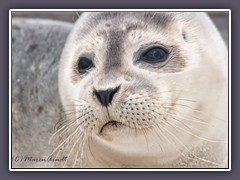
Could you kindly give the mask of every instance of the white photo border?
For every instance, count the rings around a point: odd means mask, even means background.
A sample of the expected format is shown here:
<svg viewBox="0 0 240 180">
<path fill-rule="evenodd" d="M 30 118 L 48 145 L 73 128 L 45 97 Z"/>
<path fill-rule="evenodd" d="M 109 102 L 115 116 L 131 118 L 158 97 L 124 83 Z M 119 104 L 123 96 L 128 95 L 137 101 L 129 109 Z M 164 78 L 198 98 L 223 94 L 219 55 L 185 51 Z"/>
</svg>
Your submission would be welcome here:
<svg viewBox="0 0 240 180">
<path fill-rule="evenodd" d="M 231 171 L 231 10 L 229 9 L 10 9 L 9 12 L 9 171 Z M 12 47 L 11 43 L 12 31 L 12 12 L 98 12 L 100 11 L 107 11 L 111 12 L 116 11 L 121 11 L 132 12 L 130 11 L 138 12 L 149 11 L 156 12 L 154 11 L 173 12 L 228 12 L 229 18 L 228 41 L 228 168 L 96 168 L 90 169 L 82 168 L 84 169 L 78 168 L 12 168 L 12 75 L 12 68 L 11 63 Z"/>
</svg>

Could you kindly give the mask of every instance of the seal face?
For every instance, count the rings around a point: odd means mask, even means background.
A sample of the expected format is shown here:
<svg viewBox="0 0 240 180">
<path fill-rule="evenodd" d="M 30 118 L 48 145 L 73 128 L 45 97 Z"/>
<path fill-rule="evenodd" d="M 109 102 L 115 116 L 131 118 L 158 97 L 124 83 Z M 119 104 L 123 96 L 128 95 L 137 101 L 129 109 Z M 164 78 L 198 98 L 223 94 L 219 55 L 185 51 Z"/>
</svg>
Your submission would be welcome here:
<svg viewBox="0 0 240 180">
<path fill-rule="evenodd" d="M 194 12 L 179 13 L 161 12 L 94 12 L 92 13 L 84 13 L 77 22 L 70 35 L 64 48 L 61 59 L 59 73 L 59 90 L 65 116 L 63 118 L 62 125 L 51 138 L 57 144 L 51 155 L 56 157 L 62 155 L 68 155 L 68 160 L 63 164 L 57 166 L 66 167 L 162 167 L 168 168 L 175 167 L 227 167 L 227 133 L 228 123 L 227 114 L 228 110 L 227 97 L 227 51 L 222 39 L 213 24 L 204 13 Z"/>
</svg>

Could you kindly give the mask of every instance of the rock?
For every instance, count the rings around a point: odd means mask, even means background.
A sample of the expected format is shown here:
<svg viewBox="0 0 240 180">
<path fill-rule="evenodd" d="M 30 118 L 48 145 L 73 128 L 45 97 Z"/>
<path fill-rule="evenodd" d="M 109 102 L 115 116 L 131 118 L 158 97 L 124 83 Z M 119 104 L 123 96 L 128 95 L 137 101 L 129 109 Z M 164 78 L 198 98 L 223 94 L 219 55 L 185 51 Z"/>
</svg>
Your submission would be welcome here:
<svg viewBox="0 0 240 180">
<path fill-rule="evenodd" d="M 50 149 L 48 145 L 48 139 L 54 131 L 55 124 L 59 121 L 61 108 L 58 90 L 58 66 L 62 49 L 73 24 L 69 23 L 51 20 L 31 19 L 12 19 L 12 59 L 11 63 L 12 69 L 12 154 L 14 157 L 12 167 L 35 167 L 39 164 L 30 161 L 22 162 L 15 157 L 23 157 L 30 156 L 34 158 L 43 158 Z"/>
</svg>

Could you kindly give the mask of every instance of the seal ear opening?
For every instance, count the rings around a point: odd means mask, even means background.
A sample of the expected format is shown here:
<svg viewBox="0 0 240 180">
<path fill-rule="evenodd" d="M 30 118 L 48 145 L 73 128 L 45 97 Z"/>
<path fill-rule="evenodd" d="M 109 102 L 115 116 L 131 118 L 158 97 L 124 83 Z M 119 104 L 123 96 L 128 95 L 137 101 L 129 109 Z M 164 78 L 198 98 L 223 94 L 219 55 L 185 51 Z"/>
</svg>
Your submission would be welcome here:
<svg viewBox="0 0 240 180">
<path fill-rule="evenodd" d="M 186 33 L 183 29 L 182 34 L 182 36 L 185 41 L 187 42 L 187 38 Z"/>
</svg>

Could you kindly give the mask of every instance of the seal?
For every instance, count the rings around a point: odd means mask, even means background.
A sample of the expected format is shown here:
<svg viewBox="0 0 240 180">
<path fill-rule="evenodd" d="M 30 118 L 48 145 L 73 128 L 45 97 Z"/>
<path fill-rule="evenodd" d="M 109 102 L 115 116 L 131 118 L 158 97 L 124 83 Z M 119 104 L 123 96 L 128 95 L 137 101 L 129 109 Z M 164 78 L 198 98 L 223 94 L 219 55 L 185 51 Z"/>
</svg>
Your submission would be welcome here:
<svg viewBox="0 0 240 180">
<path fill-rule="evenodd" d="M 165 168 L 228 168 L 228 57 L 227 48 L 214 25 L 205 13 L 197 12 L 92 12 L 83 14 L 76 23 L 69 36 L 62 53 L 59 69 L 59 88 L 63 111 L 63 118 L 61 125 L 51 138 L 51 142 L 56 143 L 55 147 L 50 155 L 56 157 L 68 156 L 67 160 L 63 163 L 55 164 L 55 166 L 66 167 L 100 167 L 109 168 L 113 167 L 124 168 L 132 167 Z"/>
</svg>

